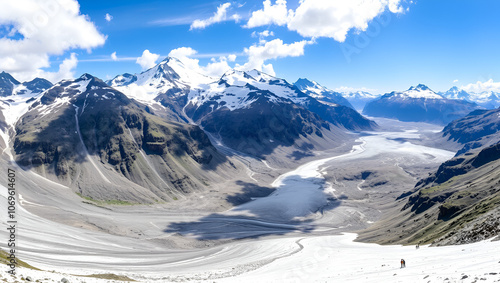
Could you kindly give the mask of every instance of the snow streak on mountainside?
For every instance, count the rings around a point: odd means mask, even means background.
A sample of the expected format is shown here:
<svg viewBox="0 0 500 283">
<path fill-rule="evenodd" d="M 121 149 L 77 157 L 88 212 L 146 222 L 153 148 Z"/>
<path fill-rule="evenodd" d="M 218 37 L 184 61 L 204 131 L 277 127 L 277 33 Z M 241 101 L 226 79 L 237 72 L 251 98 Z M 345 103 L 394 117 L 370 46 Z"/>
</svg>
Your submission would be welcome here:
<svg viewBox="0 0 500 283">
<path fill-rule="evenodd" d="M 341 105 L 355 109 L 347 99 L 342 96 L 342 94 L 331 90 L 317 83 L 318 82 L 307 80 L 309 79 L 300 78 L 293 84 L 297 87 L 303 92 L 319 101 L 327 103 L 332 103 Z"/>
<path fill-rule="evenodd" d="M 384 95 L 380 98 L 371 102 L 367 103 L 363 111 L 365 115 L 389 118 L 394 118 L 402 121 L 425 122 L 440 124 L 446 124 L 455 119 L 461 118 L 479 107 L 475 104 L 465 101 L 448 99 L 436 93 L 424 85 L 420 84 L 415 87 L 411 86 L 408 90 L 401 92 L 395 91 Z"/>
</svg>

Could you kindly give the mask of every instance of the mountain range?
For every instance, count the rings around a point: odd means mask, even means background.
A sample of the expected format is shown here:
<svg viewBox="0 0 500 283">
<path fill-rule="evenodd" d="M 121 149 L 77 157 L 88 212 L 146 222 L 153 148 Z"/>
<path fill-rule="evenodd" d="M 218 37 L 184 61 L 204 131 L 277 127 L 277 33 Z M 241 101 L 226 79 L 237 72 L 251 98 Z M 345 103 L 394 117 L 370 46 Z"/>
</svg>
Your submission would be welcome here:
<svg viewBox="0 0 500 283">
<path fill-rule="evenodd" d="M 492 109 L 500 107 L 500 93 L 493 91 L 485 91 L 478 93 L 472 92 L 468 92 L 455 86 L 444 92 L 440 92 L 439 94 L 450 99 L 454 99 L 465 100 L 470 102 L 475 103 L 487 109 Z"/>
<path fill-rule="evenodd" d="M 444 125 L 456 119 L 461 118 L 479 107 L 478 105 L 462 100 L 450 99 L 446 98 L 422 84 L 420 84 L 415 87 L 413 86 L 403 92 L 395 91 L 386 94 L 381 97 L 366 104 L 362 113 L 369 116 L 391 118 L 407 122 L 425 122 Z"/>
<path fill-rule="evenodd" d="M 0 97 L 5 97 L 13 95 L 22 95 L 29 94 L 33 93 L 34 94 L 42 92 L 52 86 L 52 83 L 47 80 L 39 78 L 36 78 L 31 81 L 27 82 L 21 83 L 15 79 L 8 73 L 2 72 L 0 75 Z"/>
<path fill-rule="evenodd" d="M 277 146 L 292 146 L 299 137 L 314 136 L 322 139 L 324 132 L 338 131 L 342 129 L 354 130 L 372 129 L 377 125 L 349 107 L 329 102 L 320 101 L 299 90 L 296 86 L 283 79 L 277 78 L 255 70 L 246 72 L 234 70 L 229 71 L 217 79 L 207 77 L 187 68 L 183 63 L 174 58 L 167 58 L 157 66 L 138 75 L 121 75 L 108 82 L 109 85 L 115 87 L 129 96 L 149 104 L 158 103 L 169 109 L 182 120 L 197 124 L 225 144 L 244 152 L 260 156 L 271 153 Z M 138 89 L 146 90 L 141 93 Z"/>
<path fill-rule="evenodd" d="M 330 147 L 341 144 L 341 138 L 346 131 L 373 130 L 377 125 L 349 107 L 316 99 L 306 94 L 285 80 L 256 71 L 245 72 L 233 70 L 216 79 L 208 77 L 186 67 L 181 61 L 169 57 L 154 67 L 139 74 L 122 74 L 106 82 L 87 73 L 74 80 L 64 80 L 54 85 L 42 79 L 22 84 L 6 73 L 2 73 L 2 113 L 1 117 L 3 148 L 21 167 L 72 188 L 83 197 L 98 200 L 116 200 L 134 203 L 152 203 L 172 200 L 206 187 L 211 183 L 235 174 L 240 168 L 214 147 L 213 142 L 220 143 L 235 150 L 261 158 L 272 154 L 276 148 L 290 148 L 289 152 L 300 152 L 304 155 L 319 146 Z"/>
</svg>

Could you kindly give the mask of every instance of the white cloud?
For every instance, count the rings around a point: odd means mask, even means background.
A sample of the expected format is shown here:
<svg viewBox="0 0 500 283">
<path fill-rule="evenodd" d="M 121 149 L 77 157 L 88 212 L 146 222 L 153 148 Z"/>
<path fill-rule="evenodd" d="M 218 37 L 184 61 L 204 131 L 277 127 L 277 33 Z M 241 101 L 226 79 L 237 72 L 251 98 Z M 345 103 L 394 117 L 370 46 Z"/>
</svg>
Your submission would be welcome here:
<svg viewBox="0 0 500 283">
<path fill-rule="evenodd" d="M 273 24 L 280 26 L 286 25 L 289 30 L 295 31 L 304 37 L 314 38 L 319 37 L 328 37 L 340 42 L 344 42 L 348 32 L 352 29 L 359 31 L 364 31 L 368 28 L 368 23 L 386 10 L 388 10 L 393 13 L 402 13 L 404 10 L 400 3 L 401 0 L 301 0 L 299 6 L 295 11 L 286 9 L 286 0 L 277 0 L 275 5 L 272 5 L 270 0 L 264 0 L 264 9 L 253 12 L 245 27 L 250 28 L 266 25 Z"/>
<path fill-rule="evenodd" d="M 171 51 L 168 55 L 170 57 L 174 57 L 178 59 L 188 68 L 196 71 L 202 74 L 213 77 L 219 77 L 232 68 L 227 62 L 232 62 L 236 59 L 236 55 L 232 54 L 227 56 L 221 56 L 217 59 L 211 57 L 211 61 L 205 66 L 200 66 L 198 59 L 192 58 L 197 55 L 197 51 L 190 47 L 181 47 Z"/>
<path fill-rule="evenodd" d="M 351 93 L 360 91 L 364 92 L 373 93 L 377 92 L 377 90 L 364 87 L 358 88 L 343 86 L 333 89 L 334 91 L 342 93 Z"/>
<path fill-rule="evenodd" d="M 270 0 L 265 0 L 263 3 L 263 9 L 252 12 L 252 14 L 250 18 L 245 26 L 247 28 L 252 28 L 271 24 L 275 24 L 280 26 L 285 25 L 288 23 L 291 11 L 288 11 L 286 5 L 286 0 L 276 0 L 275 6 L 274 4 L 273 6 Z"/>
<path fill-rule="evenodd" d="M 59 66 L 59 70 L 56 72 L 49 72 L 41 70 L 37 70 L 36 75 L 34 76 L 44 78 L 54 83 L 58 82 L 64 79 L 70 79 L 75 77 L 75 70 L 78 64 L 78 60 L 75 53 L 71 53 L 70 57 L 64 60 Z"/>
<path fill-rule="evenodd" d="M 233 21 L 238 22 L 241 18 L 238 14 L 234 14 L 228 18 L 227 14 L 227 10 L 231 7 L 231 3 L 227 3 L 221 4 L 217 9 L 213 16 L 207 19 L 203 20 L 198 19 L 193 21 L 190 27 L 190 30 L 197 29 L 203 29 L 213 24 L 221 22 L 231 20 L 235 20 Z"/>
<path fill-rule="evenodd" d="M 461 87 L 461 89 L 462 89 L 468 92 L 480 93 L 483 92 L 492 92 L 490 91 L 496 92 L 500 92 L 500 82 L 494 82 L 492 78 L 489 80 L 484 82 L 478 81 L 476 83 L 472 83 Z"/>
<path fill-rule="evenodd" d="M 249 70 L 256 69 L 267 73 L 271 75 L 275 75 L 272 64 L 265 64 L 266 60 L 288 57 L 296 57 L 304 55 L 304 49 L 307 44 L 311 44 L 314 42 L 305 40 L 288 44 L 283 43 L 282 39 L 275 39 L 260 45 L 255 45 L 244 49 L 244 53 L 248 55 L 248 62 L 243 65 L 237 65 L 237 69 L 244 70 Z"/>
<path fill-rule="evenodd" d="M 191 58 L 196 55 L 197 51 L 190 47 L 182 47 L 175 49 L 171 50 L 168 56 L 176 58 L 183 62 L 185 66 L 200 73 L 203 73 L 199 65 L 199 61 L 200 60 Z"/>
<path fill-rule="evenodd" d="M 156 65 L 156 61 L 157 61 L 160 55 L 152 53 L 148 50 L 144 50 L 144 51 L 141 57 L 137 58 L 136 63 L 140 65 L 143 70 L 146 70 Z"/>
<path fill-rule="evenodd" d="M 105 18 L 106 21 L 109 22 L 113 19 L 113 16 L 108 13 L 106 13 Z"/>
<path fill-rule="evenodd" d="M 267 30 L 263 30 L 265 31 L 259 32 L 254 31 L 251 35 L 253 37 L 258 37 L 259 39 L 259 43 L 262 45 L 266 43 L 267 42 L 266 38 L 272 36 L 274 36 L 274 32 Z"/>
<path fill-rule="evenodd" d="M 12 25 L 23 38 L 17 39 L 6 37 L 0 38 L 0 69 L 10 73 L 20 80 L 30 80 L 39 74 L 44 73 L 43 69 L 50 67 L 50 56 L 57 55 L 62 55 L 67 51 L 73 49 L 84 49 L 88 51 L 105 43 L 106 37 L 99 32 L 88 16 L 80 14 L 80 7 L 76 0 L 18 0 L 14 1 L 0 1 L 0 25 Z M 74 56 L 75 60 L 70 59 L 66 62 L 78 62 Z M 71 74 L 66 71 L 66 75 Z"/>
<path fill-rule="evenodd" d="M 116 52 L 113 52 L 111 55 L 111 59 L 114 61 L 118 61 L 117 54 L 116 56 Z"/>
<path fill-rule="evenodd" d="M 236 64 L 234 68 L 240 70 L 249 70 L 256 69 L 271 75 L 275 75 L 272 63 L 266 63 L 267 60 L 288 57 L 297 57 L 303 55 L 305 46 L 314 42 L 305 40 L 288 44 L 283 43 L 282 39 L 275 39 L 264 44 L 256 45 L 244 49 L 244 54 L 248 55 L 248 61 L 242 65 Z M 215 77 L 219 77 L 232 68 L 228 63 L 236 61 L 237 56 L 234 54 L 219 56 L 218 58 L 212 57 L 210 62 L 206 66 L 202 66 L 196 57 L 200 57 L 195 49 L 188 47 L 181 47 L 171 51 L 167 56 L 178 58 L 187 68 L 209 76 Z"/>
<path fill-rule="evenodd" d="M 237 23 L 243 18 L 238 14 L 234 14 L 229 18 L 233 20 Z"/>
<path fill-rule="evenodd" d="M 203 69 L 205 74 L 209 76 L 215 77 L 219 77 L 221 76 L 228 71 L 232 69 L 232 67 L 228 65 L 226 57 L 219 57 L 218 61 L 214 58 L 212 58 L 212 62 L 207 64 L 207 66 L 201 68 Z"/>
<path fill-rule="evenodd" d="M 457 79 L 453 80 L 453 83 L 458 83 L 459 81 L 460 80 Z"/>
</svg>

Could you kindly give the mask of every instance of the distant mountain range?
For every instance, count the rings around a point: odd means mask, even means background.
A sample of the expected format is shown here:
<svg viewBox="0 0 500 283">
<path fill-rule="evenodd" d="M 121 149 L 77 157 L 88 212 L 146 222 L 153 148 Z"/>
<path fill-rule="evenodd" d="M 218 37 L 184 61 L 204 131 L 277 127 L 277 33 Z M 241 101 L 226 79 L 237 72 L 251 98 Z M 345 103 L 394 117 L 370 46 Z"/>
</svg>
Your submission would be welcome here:
<svg viewBox="0 0 500 283">
<path fill-rule="evenodd" d="M 464 100 L 475 103 L 487 109 L 492 109 L 500 107 L 500 92 L 488 91 L 482 92 L 480 93 L 468 92 L 455 86 L 446 91 L 439 94 L 450 99 L 459 99 Z"/>
<path fill-rule="evenodd" d="M 472 111 L 479 108 L 478 105 L 463 100 L 449 99 L 433 91 L 421 83 L 415 87 L 411 86 L 408 90 L 400 92 L 396 91 L 386 94 L 379 98 L 367 103 L 362 113 L 369 116 L 390 118 L 397 119 L 401 121 L 412 122 L 426 122 L 444 125 L 456 119 L 463 117 Z"/>
<path fill-rule="evenodd" d="M 360 112 L 362 112 L 362 111 L 367 103 L 376 99 L 380 97 L 380 95 L 376 95 L 366 91 L 353 91 L 351 92 L 344 92 L 342 93 L 345 98 L 352 104 L 354 108 Z"/>
<path fill-rule="evenodd" d="M 21 83 L 15 79 L 8 73 L 2 72 L 0 75 L 0 97 L 5 97 L 13 95 L 24 95 L 33 93 L 34 94 L 40 93 L 52 86 L 52 83 L 44 79 L 38 78 L 33 79 L 32 81 Z"/>
</svg>

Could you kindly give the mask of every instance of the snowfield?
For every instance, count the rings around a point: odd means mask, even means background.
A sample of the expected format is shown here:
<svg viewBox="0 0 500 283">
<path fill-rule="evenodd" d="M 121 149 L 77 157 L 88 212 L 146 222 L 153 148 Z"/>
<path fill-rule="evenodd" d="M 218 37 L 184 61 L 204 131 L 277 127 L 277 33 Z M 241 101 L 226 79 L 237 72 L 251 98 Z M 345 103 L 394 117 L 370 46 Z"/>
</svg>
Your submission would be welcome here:
<svg viewBox="0 0 500 283">
<path fill-rule="evenodd" d="M 385 246 L 354 242 L 356 234 L 346 234 L 338 236 L 327 236 L 307 238 L 298 238 L 276 239 L 245 243 L 247 253 L 236 254 L 228 252 L 236 246 L 230 245 L 224 248 L 225 260 L 215 257 L 212 261 L 212 270 L 192 277 L 188 275 L 180 276 L 172 272 L 163 272 L 163 276 L 144 273 L 139 274 L 121 273 L 141 282 L 178 282 L 189 281 L 198 282 L 202 281 L 219 282 L 396 282 L 500 282 L 500 241 L 484 241 L 479 243 L 457 246 L 437 247 L 421 246 L 418 250 L 413 246 Z M 19 267 L 18 275 L 29 276 L 35 279 L 42 278 L 49 278 L 55 283 L 65 277 L 72 282 L 109 282 L 108 280 L 76 277 L 68 274 L 83 274 L 72 268 L 67 270 L 63 269 L 56 273 L 35 271 Z M 171 268 L 181 267 L 183 263 L 197 266 L 201 258 L 170 263 Z M 276 260 L 261 258 L 255 252 L 266 254 L 273 253 Z M 241 262 L 245 262 L 249 257 L 255 260 L 253 265 L 237 265 Z M 158 266 L 149 266 L 151 272 L 162 273 Z M 406 268 L 400 268 L 400 258 L 406 260 Z M 0 265 L 5 276 L 7 269 L 5 265 Z M 229 268 L 228 261 L 233 261 L 233 267 Z M 240 253 L 246 250 L 234 249 Z"/>
</svg>

